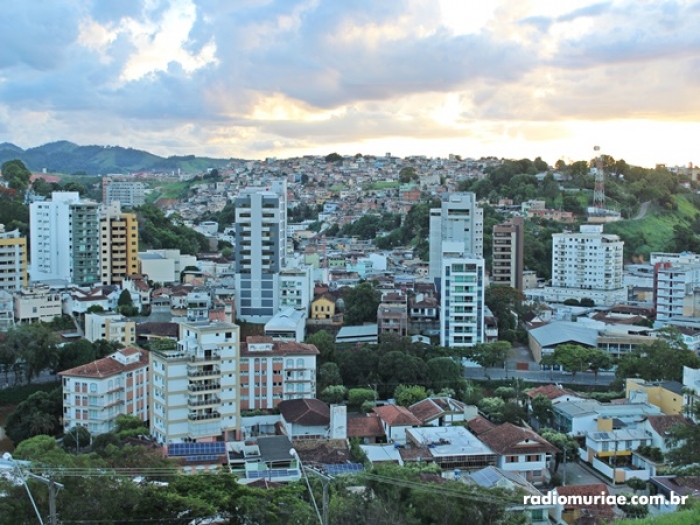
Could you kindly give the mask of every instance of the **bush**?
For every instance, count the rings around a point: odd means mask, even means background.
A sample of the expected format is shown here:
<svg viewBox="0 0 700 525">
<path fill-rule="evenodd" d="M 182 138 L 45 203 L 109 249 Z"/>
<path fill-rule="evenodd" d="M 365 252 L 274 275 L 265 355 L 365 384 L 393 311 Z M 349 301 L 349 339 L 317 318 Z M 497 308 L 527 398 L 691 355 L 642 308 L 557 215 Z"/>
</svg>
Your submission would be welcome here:
<svg viewBox="0 0 700 525">
<path fill-rule="evenodd" d="M 369 401 L 375 402 L 376 398 L 376 393 L 374 390 L 358 388 L 348 390 L 348 401 L 349 405 L 356 407 L 361 407 L 364 402 Z"/>
</svg>

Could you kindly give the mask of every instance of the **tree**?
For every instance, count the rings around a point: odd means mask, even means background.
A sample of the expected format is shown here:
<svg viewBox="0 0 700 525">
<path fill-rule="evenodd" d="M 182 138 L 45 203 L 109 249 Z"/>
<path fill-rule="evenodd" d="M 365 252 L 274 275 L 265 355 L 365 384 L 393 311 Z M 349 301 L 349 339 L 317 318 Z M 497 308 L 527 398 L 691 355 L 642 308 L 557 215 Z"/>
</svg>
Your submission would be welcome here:
<svg viewBox="0 0 700 525">
<path fill-rule="evenodd" d="M 608 352 L 598 349 L 591 349 L 588 356 L 588 368 L 594 372 L 594 381 L 597 385 L 597 376 L 600 371 L 609 369 L 612 365 L 613 361 L 612 358 Z"/>
<path fill-rule="evenodd" d="M 554 351 L 551 358 L 552 361 L 562 366 L 574 376 L 580 371 L 587 369 L 591 353 L 591 349 L 575 344 L 563 344 L 557 346 Z"/>
<path fill-rule="evenodd" d="M 124 289 L 120 294 L 119 298 L 117 303 L 119 307 L 126 306 L 131 306 L 133 303 L 131 294 L 128 290 Z"/>
<path fill-rule="evenodd" d="M 377 318 L 377 311 L 380 301 L 380 293 L 368 282 L 363 282 L 358 285 L 347 292 L 344 297 L 345 305 L 344 320 L 344 324 L 349 325 L 360 325 L 366 322 L 376 322 Z"/>
<path fill-rule="evenodd" d="M 319 350 L 319 354 L 317 357 L 317 366 L 321 366 L 326 363 L 330 362 L 334 362 L 337 360 L 335 338 L 331 334 L 324 330 L 320 330 L 306 338 L 305 343 L 314 345 Z"/>
<path fill-rule="evenodd" d="M 427 361 L 426 366 L 426 378 L 427 386 L 435 392 L 439 392 L 445 389 L 451 389 L 460 398 L 465 387 L 465 382 L 462 373 L 462 367 L 461 362 L 451 357 L 435 357 Z"/>
<path fill-rule="evenodd" d="M 498 341 L 491 343 L 482 343 L 475 345 L 469 349 L 469 357 L 475 362 L 484 368 L 493 367 L 497 365 L 502 365 L 511 353 L 512 347 L 510 343 L 506 341 Z"/>
<path fill-rule="evenodd" d="M 516 394 L 514 387 L 500 386 L 494 392 L 495 397 L 499 397 L 505 401 L 515 398 Z"/>
<path fill-rule="evenodd" d="M 377 395 L 375 391 L 373 390 L 361 388 L 353 388 L 348 391 L 348 404 L 352 406 L 359 407 L 366 401 L 374 401 Z"/>
<path fill-rule="evenodd" d="M 552 402 L 548 397 L 543 394 L 536 394 L 531 401 L 531 414 L 537 421 L 540 428 L 548 426 L 551 422 L 553 415 L 553 407 Z"/>
<path fill-rule="evenodd" d="M 328 404 L 339 404 L 343 402 L 348 392 L 347 388 L 342 385 L 332 385 L 328 386 L 322 390 L 319 397 L 323 401 Z"/>
<path fill-rule="evenodd" d="M 336 363 L 332 362 L 329 362 L 322 365 L 318 368 L 317 389 L 322 390 L 328 386 L 338 385 L 342 384 L 342 377 L 340 373 L 340 369 Z"/>
<path fill-rule="evenodd" d="M 428 397 L 425 387 L 418 385 L 404 385 L 402 384 L 397 386 L 394 392 L 394 397 L 398 405 L 401 406 L 407 407 L 416 403 Z"/>
<path fill-rule="evenodd" d="M 70 428 L 63 437 L 63 446 L 67 451 L 79 453 L 80 449 L 91 445 L 92 437 L 87 428 L 78 425 Z"/>
<path fill-rule="evenodd" d="M 325 157 L 325 161 L 328 162 L 335 162 L 342 161 L 342 156 L 335 152 L 329 154 Z"/>
<path fill-rule="evenodd" d="M 5 161 L 0 168 L 3 179 L 7 182 L 9 187 L 22 193 L 25 191 L 29 184 L 31 177 L 31 173 L 20 159 Z"/>
<path fill-rule="evenodd" d="M 58 387 L 49 393 L 42 391 L 36 392 L 28 397 L 25 401 L 21 402 L 13 412 L 9 414 L 5 427 L 6 433 L 15 445 L 31 437 L 44 434 L 51 435 L 56 435 L 61 431 L 60 420 L 62 413 L 62 388 Z"/>
<path fill-rule="evenodd" d="M 15 369 L 17 373 L 21 369 L 24 373 L 28 382 L 31 382 L 32 378 L 39 375 L 44 369 L 55 369 L 58 359 L 57 345 L 59 340 L 46 323 L 33 323 L 15 326 L 7 332 L 3 347 L 2 353 L 7 356 L 11 355 L 15 356 Z"/>
<path fill-rule="evenodd" d="M 700 368 L 700 358 L 685 345 L 679 337 L 677 329 L 663 329 L 656 332 L 660 335 L 653 343 L 641 346 L 620 358 L 617 365 L 616 376 L 619 378 L 638 377 L 648 381 L 671 380 L 681 382 L 683 375 L 683 367 Z"/>
<path fill-rule="evenodd" d="M 557 432 L 550 428 L 541 428 L 538 433 L 541 436 L 559 449 L 555 457 L 555 464 L 554 471 L 557 471 L 560 463 L 565 462 L 574 462 L 578 457 L 579 446 L 576 440 L 572 437 L 566 434 Z"/>
<path fill-rule="evenodd" d="M 417 173 L 415 168 L 411 167 L 403 167 L 399 172 L 399 182 L 402 184 L 407 184 L 420 179 Z"/>
</svg>

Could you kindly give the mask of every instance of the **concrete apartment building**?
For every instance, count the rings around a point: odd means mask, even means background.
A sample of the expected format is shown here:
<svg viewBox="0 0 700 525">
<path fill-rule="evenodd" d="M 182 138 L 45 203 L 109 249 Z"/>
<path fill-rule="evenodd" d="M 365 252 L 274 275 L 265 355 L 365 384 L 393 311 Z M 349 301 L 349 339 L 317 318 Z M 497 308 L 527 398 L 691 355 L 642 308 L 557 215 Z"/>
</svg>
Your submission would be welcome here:
<svg viewBox="0 0 700 525">
<path fill-rule="evenodd" d="M 696 290 L 700 285 L 700 264 L 681 264 L 669 262 L 663 262 L 654 264 L 654 304 L 656 311 L 656 320 L 661 323 L 666 323 L 674 318 L 685 317 L 695 317 L 700 301 Z"/>
<path fill-rule="evenodd" d="M 16 323 L 31 323 L 39 321 L 46 322 L 50 322 L 57 316 L 62 316 L 62 299 L 60 294 L 52 290 L 48 286 L 42 285 L 38 285 L 20 289 L 13 294 L 14 304 L 14 315 Z"/>
<path fill-rule="evenodd" d="M 274 409 L 282 400 L 301 399 L 311 399 L 316 397 L 316 359 L 319 351 L 314 345 L 294 342 L 279 342 L 268 336 L 247 337 L 245 344 L 241 342 L 240 359 L 240 410 L 265 409 Z"/>
<path fill-rule="evenodd" d="M 280 304 L 280 272 L 286 263 L 287 199 L 287 179 L 272 182 L 268 188 L 250 188 L 243 190 L 235 200 L 236 212 L 236 238 L 235 273 L 237 296 L 236 305 L 238 318 L 248 322 L 264 323 L 268 321 L 278 312 Z"/>
<path fill-rule="evenodd" d="M 4 225 L 0 225 L 0 289 L 11 293 L 20 289 L 28 285 L 27 263 L 27 239 L 19 235 L 19 230 L 14 230 L 9 232 L 5 232 Z"/>
<path fill-rule="evenodd" d="M 403 337 L 408 334 L 408 299 L 406 295 L 398 292 L 389 292 L 383 294 L 378 308 L 377 315 L 378 332 L 380 338 L 384 335 L 391 334 Z"/>
<path fill-rule="evenodd" d="M 174 349 L 151 350 L 150 355 L 151 389 L 151 404 L 150 417 L 151 433 L 159 443 L 168 444 L 198 441 L 231 440 L 238 435 L 240 424 L 240 407 L 238 371 L 239 367 L 239 326 L 223 322 L 187 322 L 179 325 L 179 339 Z"/>
<path fill-rule="evenodd" d="M 133 415 L 144 421 L 148 420 L 149 394 L 149 371 L 148 352 L 132 347 L 119 350 L 105 358 L 61 372 L 63 395 L 63 424 L 66 431 L 75 426 L 82 426 L 88 429 L 93 436 L 114 430 L 116 417 L 123 414 Z"/>
<path fill-rule="evenodd" d="M 133 345 L 136 340 L 136 323 L 120 314 L 108 312 L 101 312 L 97 313 L 85 313 L 85 337 L 88 341 L 93 342 L 102 339 L 109 341 L 118 342 L 126 346 Z"/>
<path fill-rule="evenodd" d="M 118 201 L 123 207 L 131 207 L 142 206 L 145 202 L 145 186 L 142 182 L 132 181 L 115 181 L 108 177 L 104 177 L 102 181 L 103 187 L 103 203 L 109 206 Z"/>
<path fill-rule="evenodd" d="M 308 314 L 310 304 L 313 298 L 314 281 L 313 278 L 313 267 L 310 265 L 300 265 L 295 267 L 289 266 L 280 270 L 280 290 L 279 309 L 290 307 L 298 310 L 302 310 Z"/>
<path fill-rule="evenodd" d="M 552 273 L 551 286 L 544 290 L 545 300 L 553 302 L 562 302 L 568 299 L 577 299 L 590 298 L 598 305 L 611 305 L 627 299 L 627 290 L 623 283 L 623 251 L 624 243 L 618 235 L 604 234 L 602 225 L 580 225 L 580 232 L 568 232 L 553 234 Z"/>
<path fill-rule="evenodd" d="M 484 342 L 484 289 L 485 271 L 483 255 L 483 210 L 477 205 L 475 193 L 444 194 L 440 208 L 430 209 L 430 263 L 429 276 L 436 284 L 440 293 L 440 345 L 445 346 L 470 346 Z"/>
<path fill-rule="evenodd" d="M 501 224 L 494 225 L 493 229 L 492 266 L 490 280 L 492 284 L 506 285 L 523 292 L 524 248 L 524 219 L 520 217 L 514 217 Z"/>
<path fill-rule="evenodd" d="M 137 274 L 139 269 L 138 260 L 138 226 L 136 215 L 132 213 L 122 213 L 118 201 L 105 208 L 100 220 L 100 260 L 101 282 L 105 285 L 121 283 L 128 275 Z"/>
<path fill-rule="evenodd" d="M 483 258 L 483 211 L 476 202 L 476 194 L 469 192 L 464 193 L 444 194 L 442 198 L 441 207 L 430 209 L 430 235 L 429 239 L 430 261 L 429 277 L 433 280 L 441 278 L 442 270 L 441 262 L 444 241 L 460 243 L 462 247 L 460 251 L 473 257 Z"/>
<path fill-rule="evenodd" d="M 99 205 L 94 201 L 81 200 L 78 192 L 53 192 L 51 200 L 30 203 L 30 239 L 31 269 L 30 273 L 32 281 L 58 280 L 83 286 L 89 286 L 101 282 L 100 263 Z"/>
</svg>

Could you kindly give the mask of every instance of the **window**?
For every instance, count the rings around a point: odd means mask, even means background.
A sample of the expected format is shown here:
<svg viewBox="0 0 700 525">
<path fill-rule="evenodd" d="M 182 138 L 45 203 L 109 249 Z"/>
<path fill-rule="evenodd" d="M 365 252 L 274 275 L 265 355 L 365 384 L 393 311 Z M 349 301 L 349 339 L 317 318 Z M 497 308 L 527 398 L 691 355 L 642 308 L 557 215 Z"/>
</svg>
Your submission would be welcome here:
<svg viewBox="0 0 700 525">
<path fill-rule="evenodd" d="M 92 393 L 96 393 L 97 391 L 97 383 L 93 383 L 95 382 L 91 383 L 90 384 L 90 392 Z"/>
</svg>

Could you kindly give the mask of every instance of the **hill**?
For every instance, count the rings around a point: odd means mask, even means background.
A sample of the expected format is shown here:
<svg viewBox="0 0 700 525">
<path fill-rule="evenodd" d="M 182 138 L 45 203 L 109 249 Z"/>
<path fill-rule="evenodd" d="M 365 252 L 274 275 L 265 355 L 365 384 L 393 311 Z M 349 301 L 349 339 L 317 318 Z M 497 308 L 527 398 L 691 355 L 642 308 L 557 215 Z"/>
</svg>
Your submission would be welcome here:
<svg viewBox="0 0 700 525">
<path fill-rule="evenodd" d="M 19 159 L 32 171 L 40 171 L 44 169 L 52 173 L 72 174 L 78 172 L 84 172 L 92 175 L 146 171 L 168 172 L 180 169 L 183 173 L 200 173 L 210 168 L 217 168 L 225 166 L 229 160 L 193 156 L 195 155 L 162 157 L 140 150 L 118 146 L 80 146 L 68 141 L 58 141 L 25 150 L 11 143 L 0 143 L 0 164 L 8 160 Z"/>
</svg>

